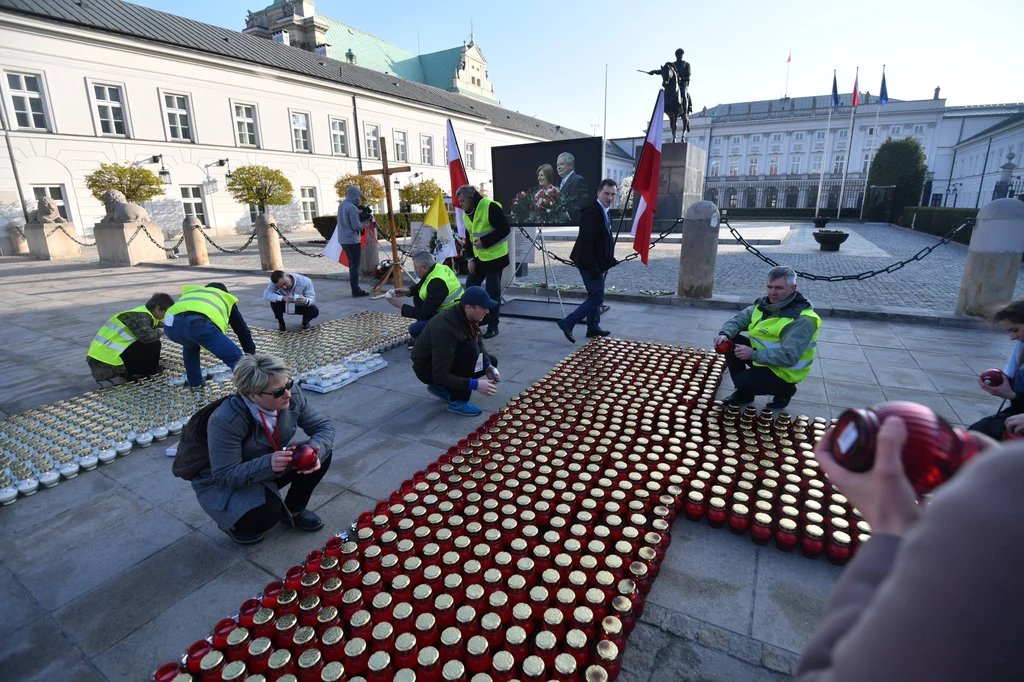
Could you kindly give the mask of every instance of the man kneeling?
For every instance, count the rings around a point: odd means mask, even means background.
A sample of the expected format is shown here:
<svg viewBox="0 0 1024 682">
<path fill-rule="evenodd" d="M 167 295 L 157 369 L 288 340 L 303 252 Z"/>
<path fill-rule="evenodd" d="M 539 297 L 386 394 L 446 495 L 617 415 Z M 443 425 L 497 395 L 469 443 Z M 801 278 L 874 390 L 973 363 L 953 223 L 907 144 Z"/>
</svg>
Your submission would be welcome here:
<svg viewBox="0 0 1024 682">
<path fill-rule="evenodd" d="M 210 416 L 207 432 L 210 465 L 190 481 L 200 504 L 210 517 L 240 545 L 261 542 L 264 533 L 280 521 L 307 531 L 317 531 L 325 525 L 317 515 L 306 508 L 313 491 L 329 469 L 335 430 L 328 418 L 310 405 L 294 383 L 292 370 L 277 358 L 266 354 L 244 355 L 234 367 L 233 376 L 238 393 L 225 400 Z M 318 453 L 315 463 L 303 470 L 296 470 L 292 463 L 292 451 L 285 449 L 299 427 L 309 436 L 308 444 Z M 286 485 L 288 489 L 286 497 L 280 492 Z"/>
<path fill-rule="evenodd" d="M 499 379 L 496 357 L 486 354 L 482 341 L 479 326 L 489 311 L 498 305 L 480 285 L 465 288 L 460 304 L 438 313 L 430 319 L 417 340 L 411 354 L 414 372 L 419 380 L 426 384 L 428 392 L 448 403 L 448 411 L 467 416 L 477 416 L 483 411 L 470 401 L 471 393 L 475 390 L 486 396 L 495 396 Z"/>
</svg>

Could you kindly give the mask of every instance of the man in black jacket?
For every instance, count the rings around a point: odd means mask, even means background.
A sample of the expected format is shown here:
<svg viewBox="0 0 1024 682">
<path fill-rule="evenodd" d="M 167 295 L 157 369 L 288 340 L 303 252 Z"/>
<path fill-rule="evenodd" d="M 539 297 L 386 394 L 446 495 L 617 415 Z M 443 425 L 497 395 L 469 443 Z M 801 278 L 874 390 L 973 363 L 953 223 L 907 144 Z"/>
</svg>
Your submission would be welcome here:
<svg viewBox="0 0 1024 682">
<path fill-rule="evenodd" d="M 414 339 L 421 334 L 428 321 L 438 313 L 458 304 L 464 289 L 455 272 L 443 263 L 436 263 L 433 254 L 425 250 L 416 252 L 412 258 L 416 275 L 420 278 L 418 282 L 406 288 L 394 289 L 386 300 L 393 306 L 400 309 L 402 316 L 416 320 L 408 328 L 409 333 Z M 400 299 L 408 296 L 413 297 L 413 305 L 403 304 Z"/>
<path fill-rule="evenodd" d="M 565 336 L 572 343 L 576 342 L 573 333 L 574 325 L 585 321 L 587 325 L 586 338 L 607 337 L 610 332 L 600 327 L 600 314 L 604 299 L 605 277 L 607 271 L 617 263 L 614 257 L 614 247 L 609 210 L 616 196 L 617 184 L 613 179 L 603 179 L 599 186 L 596 201 L 585 207 L 581 215 L 578 236 L 570 257 L 579 271 L 589 297 L 566 317 L 557 323 Z"/>
<path fill-rule="evenodd" d="M 414 371 L 418 379 L 427 385 L 428 392 L 448 403 L 448 411 L 466 416 L 478 416 L 483 411 L 469 400 L 474 389 L 486 397 L 495 395 L 499 378 L 496 358 L 485 351 L 480 332 L 480 324 L 489 311 L 497 305 L 481 286 L 466 287 L 460 303 L 437 314 L 428 323 L 416 341 L 411 356 Z"/>
</svg>

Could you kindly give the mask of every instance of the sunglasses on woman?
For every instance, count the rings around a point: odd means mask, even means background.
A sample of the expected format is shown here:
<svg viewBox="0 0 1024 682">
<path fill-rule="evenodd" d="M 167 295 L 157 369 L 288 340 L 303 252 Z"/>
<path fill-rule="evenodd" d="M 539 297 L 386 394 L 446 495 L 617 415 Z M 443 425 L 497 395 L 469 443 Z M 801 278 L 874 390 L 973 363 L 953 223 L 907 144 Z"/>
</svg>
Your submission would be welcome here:
<svg viewBox="0 0 1024 682">
<path fill-rule="evenodd" d="M 291 390 L 294 384 L 294 379 L 290 379 L 285 385 L 278 389 L 274 391 L 270 392 L 261 392 L 262 395 L 269 395 L 276 399 L 282 397 L 286 391 Z"/>
</svg>

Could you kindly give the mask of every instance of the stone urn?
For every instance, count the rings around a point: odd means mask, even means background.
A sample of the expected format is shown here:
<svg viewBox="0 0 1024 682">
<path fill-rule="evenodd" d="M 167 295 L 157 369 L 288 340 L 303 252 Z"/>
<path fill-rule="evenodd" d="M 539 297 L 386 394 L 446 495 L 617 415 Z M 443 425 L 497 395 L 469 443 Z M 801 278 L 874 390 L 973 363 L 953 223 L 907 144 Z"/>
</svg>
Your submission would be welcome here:
<svg viewBox="0 0 1024 682">
<path fill-rule="evenodd" d="M 830 220 L 830 218 L 824 217 L 814 217 L 813 220 L 814 226 L 819 229 L 824 228 Z"/>
<path fill-rule="evenodd" d="M 815 241 L 819 243 L 821 251 L 830 251 L 832 252 L 839 251 L 841 244 L 846 241 L 849 236 L 847 232 L 840 230 L 828 230 L 822 229 L 812 233 Z"/>
</svg>

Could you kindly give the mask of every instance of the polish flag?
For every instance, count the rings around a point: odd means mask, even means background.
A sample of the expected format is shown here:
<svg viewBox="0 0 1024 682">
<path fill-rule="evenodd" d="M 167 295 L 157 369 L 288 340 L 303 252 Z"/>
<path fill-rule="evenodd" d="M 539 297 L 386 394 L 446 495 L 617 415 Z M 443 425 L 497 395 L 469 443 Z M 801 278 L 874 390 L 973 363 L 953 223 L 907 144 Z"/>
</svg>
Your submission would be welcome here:
<svg viewBox="0 0 1024 682">
<path fill-rule="evenodd" d="M 456 216 L 456 223 L 459 237 L 465 240 L 466 232 L 464 217 L 464 213 L 460 206 L 456 197 L 456 193 L 459 188 L 469 183 L 454 132 L 451 120 L 448 119 L 447 124 L 448 156 L 447 161 L 449 166 L 450 176 L 452 186 L 451 193 L 454 211 Z"/>
<path fill-rule="evenodd" d="M 859 107 L 859 68 L 858 72 L 855 78 L 855 82 L 852 95 L 852 107 Z"/>
<path fill-rule="evenodd" d="M 655 210 L 657 200 L 662 148 L 664 108 L 664 92 L 660 91 L 639 161 L 632 184 L 632 191 L 639 195 L 639 199 L 634 198 L 634 217 L 631 233 L 634 237 L 633 248 L 640 256 L 642 262 L 647 266 Z"/>
</svg>

